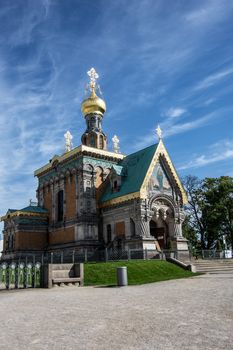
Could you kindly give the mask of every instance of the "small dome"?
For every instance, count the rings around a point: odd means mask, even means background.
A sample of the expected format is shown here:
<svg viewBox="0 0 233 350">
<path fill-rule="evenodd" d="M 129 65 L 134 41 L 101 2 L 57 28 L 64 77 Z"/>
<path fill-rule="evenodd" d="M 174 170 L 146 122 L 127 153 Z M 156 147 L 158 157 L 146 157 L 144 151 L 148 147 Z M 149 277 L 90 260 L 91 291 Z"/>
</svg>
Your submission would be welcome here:
<svg viewBox="0 0 233 350">
<path fill-rule="evenodd" d="M 93 113 L 102 115 L 104 114 L 106 110 L 106 106 L 105 101 L 100 98 L 96 95 L 95 91 L 92 91 L 91 95 L 86 99 L 82 102 L 81 107 L 82 113 L 84 117 L 88 114 Z"/>
</svg>

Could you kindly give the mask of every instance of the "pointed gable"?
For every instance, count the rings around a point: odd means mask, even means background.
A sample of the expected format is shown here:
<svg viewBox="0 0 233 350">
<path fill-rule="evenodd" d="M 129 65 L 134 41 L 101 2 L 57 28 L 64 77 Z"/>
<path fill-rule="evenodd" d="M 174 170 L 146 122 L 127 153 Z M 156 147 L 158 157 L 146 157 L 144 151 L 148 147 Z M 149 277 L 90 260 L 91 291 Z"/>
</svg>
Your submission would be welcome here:
<svg viewBox="0 0 233 350">
<path fill-rule="evenodd" d="M 155 144 L 144 149 L 127 156 L 121 161 L 119 162 L 119 166 L 123 167 L 124 171 L 124 177 L 122 180 L 121 186 L 118 192 L 113 192 L 109 183 L 104 193 L 101 198 L 100 202 L 103 203 L 111 201 L 117 198 L 124 197 L 131 194 L 134 194 L 139 197 L 139 193 L 144 180 L 156 151 L 158 144 Z"/>
<path fill-rule="evenodd" d="M 168 188 L 169 184 L 173 183 L 178 190 L 182 198 L 183 204 L 187 204 L 187 196 L 180 179 L 173 164 L 169 155 L 164 145 L 162 140 L 160 140 L 152 161 L 149 167 L 146 175 L 143 182 L 140 192 L 141 198 L 146 198 L 148 189 L 150 182 L 153 177 L 153 173 L 157 177 L 157 181 L 163 182 L 163 186 Z M 157 170 L 161 169 L 160 174 L 156 173 L 156 168 Z M 163 181 L 161 178 L 164 176 Z M 168 177 L 168 172 L 170 176 Z"/>
<path fill-rule="evenodd" d="M 153 178 L 156 186 L 160 187 L 163 186 L 163 190 L 168 190 L 172 187 L 176 187 L 180 193 L 183 203 L 187 203 L 187 199 L 186 194 L 175 168 L 161 139 L 158 144 L 153 145 L 127 156 L 117 164 L 121 167 L 123 174 L 121 185 L 118 191 L 113 191 L 110 182 L 106 186 L 105 190 L 100 200 L 100 206 L 105 206 L 118 203 L 135 198 L 140 198 L 145 199 L 148 195 L 148 189 Z"/>
</svg>

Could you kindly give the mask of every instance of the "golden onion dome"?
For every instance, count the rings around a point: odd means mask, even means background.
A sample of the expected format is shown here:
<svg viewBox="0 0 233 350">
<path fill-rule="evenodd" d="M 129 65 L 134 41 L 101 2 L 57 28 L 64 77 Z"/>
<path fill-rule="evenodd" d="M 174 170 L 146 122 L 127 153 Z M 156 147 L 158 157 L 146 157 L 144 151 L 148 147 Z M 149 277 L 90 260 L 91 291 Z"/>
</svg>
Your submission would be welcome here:
<svg viewBox="0 0 233 350">
<path fill-rule="evenodd" d="M 103 115 L 105 113 L 106 109 L 106 105 L 104 100 L 97 96 L 94 90 L 92 90 L 91 95 L 86 99 L 82 102 L 81 107 L 82 113 L 84 117 L 88 114 L 92 113 L 97 114 Z"/>
</svg>

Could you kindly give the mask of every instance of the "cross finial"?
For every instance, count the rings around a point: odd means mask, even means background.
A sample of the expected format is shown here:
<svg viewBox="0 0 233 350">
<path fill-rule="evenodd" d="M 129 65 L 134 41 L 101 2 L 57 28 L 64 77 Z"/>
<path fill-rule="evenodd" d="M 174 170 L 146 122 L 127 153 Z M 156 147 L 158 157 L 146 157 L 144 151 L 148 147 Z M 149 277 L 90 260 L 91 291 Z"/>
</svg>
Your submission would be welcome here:
<svg viewBox="0 0 233 350">
<path fill-rule="evenodd" d="M 156 133 L 158 137 L 159 140 L 163 139 L 162 138 L 162 131 L 159 125 L 158 125 L 156 129 Z"/>
<path fill-rule="evenodd" d="M 120 153 L 119 140 L 117 136 L 115 134 L 113 138 L 112 137 L 113 147 L 113 151 L 116 153 Z"/>
<path fill-rule="evenodd" d="M 95 69 L 93 68 L 91 68 L 87 73 L 90 78 L 90 83 L 88 84 L 91 92 L 95 92 L 96 88 L 96 81 L 99 77 L 99 76 Z"/>
<path fill-rule="evenodd" d="M 69 132 L 71 131 L 67 131 L 64 135 L 65 141 L 65 151 L 68 152 L 71 150 L 73 145 L 72 146 L 72 141 L 73 137 L 71 133 Z"/>
</svg>

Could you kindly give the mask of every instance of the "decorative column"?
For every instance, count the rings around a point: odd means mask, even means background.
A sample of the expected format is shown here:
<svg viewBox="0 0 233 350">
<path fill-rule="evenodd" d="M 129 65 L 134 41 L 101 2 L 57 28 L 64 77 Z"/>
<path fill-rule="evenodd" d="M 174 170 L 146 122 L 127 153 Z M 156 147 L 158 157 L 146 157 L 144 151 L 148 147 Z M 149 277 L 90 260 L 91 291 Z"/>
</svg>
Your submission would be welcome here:
<svg viewBox="0 0 233 350">
<path fill-rule="evenodd" d="M 150 237 L 150 231 L 149 220 L 144 217 L 135 220 L 135 224 L 136 236 L 143 237 L 141 238 L 148 237 L 146 238 Z"/>
</svg>

